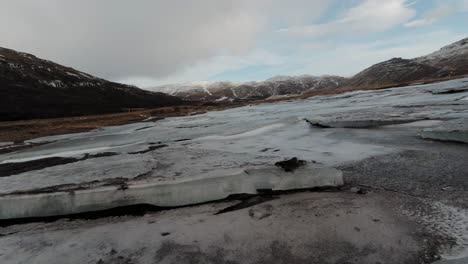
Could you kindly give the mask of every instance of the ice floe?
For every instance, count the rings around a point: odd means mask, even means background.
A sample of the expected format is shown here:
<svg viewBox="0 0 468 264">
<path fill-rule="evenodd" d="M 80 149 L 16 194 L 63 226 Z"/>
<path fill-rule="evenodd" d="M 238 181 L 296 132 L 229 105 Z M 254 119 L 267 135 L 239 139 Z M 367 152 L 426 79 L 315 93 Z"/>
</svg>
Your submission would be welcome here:
<svg viewBox="0 0 468 264">
<path fill-rule="evenodd" d="M 233 174 L 207 178 L 203 177 L 194 177 L 165 182 L 149 183 L 135 183 L 123 186 L 115 186 L 101 187 L 83 190 L 61 191 L 49 193 L 27 194 L 12 194 L 0 197 L 0 219 L 22 218 L 72 214 L 76 213 L 102 210 L 122 206 L 136 204 L 149 204 L 164 207 L 173 207 L 223 199 L 233 194 L 256 194 L 259 189 L 269 189 L 274 191 L 343 185 L 343 179 L 341 171 L 332 168 L 312 166 L 310 165 L 301 167 L 292 172 L 286 172 L 278 168 L 265 168 L 240 170 Z"/>
</svg>

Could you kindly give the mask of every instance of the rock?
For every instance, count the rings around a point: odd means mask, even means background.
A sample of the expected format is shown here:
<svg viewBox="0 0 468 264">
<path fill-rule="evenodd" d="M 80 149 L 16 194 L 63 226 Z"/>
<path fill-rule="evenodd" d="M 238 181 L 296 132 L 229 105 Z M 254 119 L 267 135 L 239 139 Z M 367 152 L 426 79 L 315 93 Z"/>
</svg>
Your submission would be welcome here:
<svg viewBox="0 0 468 264">
<path fill-rule="evenodd" d="M 275 166 L 281 167 L 283 170 L 287 172 L 291 172 L 295 170 L 306 163 L 307 162 L 303 160 L 299 160 L 297 157 L 293 157 L 293 158 L 275 163 Z"/>
<path fill-rule="evenodd" d="M 366 189 L 362 189 L 362 188 L 358 190 L 357 193 L 357 194 L 361 194 L 362 195 L 367 194 L 368 191 Z"/>
<path fill-rule="evenodd" d="M 249 209 L 249 216 L 252 218 L 259 220 L 263 219 L 272 215 L 273 207 L 272 205 L 271 205 L 268 204 L 264 205 Z"/>
<path fill-rule="evenodd" d="M 366 194 L 369 192 L 366 189 L 357 187 L 353 187 L 349 189 L 350 192 L 362 195 Z"/>
</svg>

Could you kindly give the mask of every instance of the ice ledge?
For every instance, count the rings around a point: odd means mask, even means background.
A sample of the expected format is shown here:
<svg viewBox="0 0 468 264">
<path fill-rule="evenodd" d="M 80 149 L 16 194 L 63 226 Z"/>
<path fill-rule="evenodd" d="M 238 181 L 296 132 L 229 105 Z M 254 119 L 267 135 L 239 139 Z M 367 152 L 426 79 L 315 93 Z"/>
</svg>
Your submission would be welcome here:
<svg viewBox="0 0 468 264">
<path fill-rule="evenodd" d="M 451 141 L 464 143 L 468 143 L 468 119 L 457 119 L 444 122 L 439 126 L 432 128 L 427 128 L 423 130 L 420 134 L 421 137 L 427 139 L 431 139 L 445 141 Z"/>
<path fill-rule="evenodd" d="M 75 214 L 85 212 L 104 210 L 122 206 L 141 204 L 149 204 L 164 207 L 175 207 L 224 199 L 230 195 L 243 193 L 256 194 L 258 189 L 269 189 L 276 191 L 322 187 L 333 187 L 343 185 L 343 179 L 342 172 L 336 169 L 327 167 L 318 167 L 311 165 L 305 165 L 292 172 L 286 172 L 278 168 L 247 169 L 235 174 L 206 178 L 201 177 L 177 180 L 169 182 L 145 183 L 131 183 L 127 185 L 109 186 L 90 189 L 46 193 L 24 194 L 14 194 L 0 196 L 0 219 L 8 219 L 38 217 Z"/>
</svg>

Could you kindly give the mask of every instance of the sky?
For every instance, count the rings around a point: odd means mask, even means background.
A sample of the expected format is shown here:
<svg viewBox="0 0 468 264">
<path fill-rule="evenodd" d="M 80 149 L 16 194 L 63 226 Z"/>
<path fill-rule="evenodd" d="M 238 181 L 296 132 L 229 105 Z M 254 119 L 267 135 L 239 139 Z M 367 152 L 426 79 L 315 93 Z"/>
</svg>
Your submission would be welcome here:
<svg viewBox="0 0 468 264">
<path fill-rule="evenodd" d="M 278 75 L 338 75 L 349 77 L 371 65 L 395 57 L 412 58 L 430 53 L 446 45 L 468 36 L 468 0 L 137 0 L 79 0 L 0 0 L 0 46 L 26 52 L 110 80 L 132 84 L 148 89 L 161 84 L 207 81 L 249 81 L 262 80 Z"/>
</svg>

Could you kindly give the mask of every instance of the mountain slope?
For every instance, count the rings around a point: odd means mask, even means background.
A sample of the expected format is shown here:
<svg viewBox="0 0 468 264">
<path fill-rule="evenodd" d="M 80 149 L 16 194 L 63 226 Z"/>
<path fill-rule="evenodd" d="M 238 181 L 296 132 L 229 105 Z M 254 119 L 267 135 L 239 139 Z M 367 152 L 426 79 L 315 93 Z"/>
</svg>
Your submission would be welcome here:
<svg viewBox="0 0 468 264">
<path fill-rule="evenodd" d="M 167 85 L 155 87 L 150 90 L 160 91 L 186 99 L 201 101 L 231 101 L 264 99 L 272 96 L 293 95 L 300 94 L 312 90 L 333 89 L 339 86 L 345 79 L 337 76 L 325 76 L 319 77 L 305 75 L 301 76 L 278 76 L 259 82 L 247 82 L 243 83 L 225 82 L 203 82 L 179 84 Z"/>
<path fill-rule="evenodd" d="M 449 74 L 454 75 L 468 74 L 468 38 L 466 38 L 444 47 L 437 51 L 425 56 L 419 57 L 414 59 L 414 61 L 442 69 L 447 71 Z"/>
<path fill-rule="evenodd" d="M 453 76 L 459 76 L 468 74 L 468 38 L 459 41 L 444 47 L 437 51 L 428 55 L 412 59 L 394 58 L 374 65 L 360 72 L 351 78 L 344 82 L 342 87 L 359 89 L 362 88 L 377 88 L 395 85 L 408 84 L 421 81 L 452 77 Z"/>
<path fill-rule="evenodd" d="M 395 58 L 376 64 L 360 72 L 345 82 L 345 86 L 361 87 L 382 86 L 387 86 L 395 84 L 406 83 L 417 80 L 421 80 L 430 76 L 432 78 L 439 77 L 440 69 L 411 60 L 399 58 Z"/>
<path fill-rule="evenodd" d="M 0 47 L 0 121 L 40 118 L 71 116 L 120 112 L 130 108 L 149 108 L 176 105 L 184 103 L 181 99 L 162 93 L 150 92 L 131 86 L 110 82 L 70 68 L 45 60 L 40 59 L 32 55 Z"/>
</svg>

